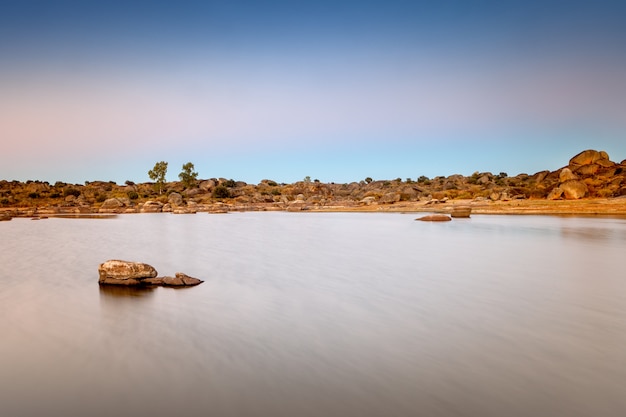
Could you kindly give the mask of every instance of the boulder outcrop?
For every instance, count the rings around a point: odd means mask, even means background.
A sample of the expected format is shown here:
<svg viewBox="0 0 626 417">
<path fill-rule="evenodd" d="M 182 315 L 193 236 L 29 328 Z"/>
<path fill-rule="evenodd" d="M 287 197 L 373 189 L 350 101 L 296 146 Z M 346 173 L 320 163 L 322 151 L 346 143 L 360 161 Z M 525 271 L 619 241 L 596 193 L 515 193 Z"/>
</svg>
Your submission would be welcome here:
<svg viewBox="0 0 626 417">
<path fill-rule="evenodd" d="M 588 187 L 584 182 L 576 180 L 570 180 L 561 184 L 558 188 L 561 188 L 566 199 L 579 199 L 585 197 L 588 191 Z"/>
<path fill-rule="evenodd" d="M 126 207 L 131 205 L 126 203 L 123 199 L 117 198 L 110 198 L 105 200 L 99 210 L 100 213 L 119 213 L 123 211 Z"/>
<path fill-rule="evenodd" d="M 585 150 L 576 155 L 569 160 L 569 165 L 574 167 L 594 164 L 598 164 L 604 166 L 609 166 L 614 164 L 610 162 L 608 154 L 604 151 L 589 150 Z"/>
<path fill-rule="evenodd" d="M 118 260 L 109 260 L 99 265 L 98 269 L 99 275 L 99 284 L 104 285 L 115 285 L 132 286 L 155 285 L 175 287 L 194 286 L 204 282 L 201 280 L 179 272 L 175 274 L 175 277 L 159 277 L 155 268 L 150 265 L 143 263 Z"/>
</svg>

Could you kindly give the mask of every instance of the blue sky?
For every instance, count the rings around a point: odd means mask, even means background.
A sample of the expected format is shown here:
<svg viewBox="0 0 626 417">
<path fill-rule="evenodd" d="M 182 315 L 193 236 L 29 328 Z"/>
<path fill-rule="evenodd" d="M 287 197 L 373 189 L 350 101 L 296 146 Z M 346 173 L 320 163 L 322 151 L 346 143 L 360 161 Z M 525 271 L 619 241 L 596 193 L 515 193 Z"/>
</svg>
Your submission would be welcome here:
<svg viewBox="0 0 626 417">
<path fill-rule="evenodd" d="M 169 161 L 168 180 L 175 180 L 182 164 L 191 160 L 202 178 L 223 177 L 255 183 L 266 177 L 281 182 L 301 181 L 306 175 L 327 182 L 355 182 L 367 177 L 386 179 L 473 173 L 479 171 L 518 173 L 561 168 L 571 156 L 587 148 L 605 150 L 617 163 L 626 157 L 626 3 L 614 1 L 334 1 L 228 1 L 178 2 L 0 1 L 0 179 L 82 182 L 86 180 L 148 181 L 147 171 L 159 160 Z"/>
</svg>

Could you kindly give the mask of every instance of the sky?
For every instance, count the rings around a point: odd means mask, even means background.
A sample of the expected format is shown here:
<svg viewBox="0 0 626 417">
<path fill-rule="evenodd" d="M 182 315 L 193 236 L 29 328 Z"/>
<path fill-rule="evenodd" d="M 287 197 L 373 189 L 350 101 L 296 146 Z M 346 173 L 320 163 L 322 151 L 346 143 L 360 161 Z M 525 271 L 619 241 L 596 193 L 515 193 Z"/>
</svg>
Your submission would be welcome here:
<svg viewBox="0 0 626 417">
<path fill-rule="evenodd" d="M 626 159 L 626 2 L 605 0 L 441 1 L 326 1 L 80 1 L 0 0 L 0 179 L 79 183 L 96 180 L 145 182 L 156 161 L 168 161 L 168 181 L 176 180 L 183 164 L 192 161 L 200 178 L 230 178 L 256 184 L 264 178 L 289 183 L 308 178 L 340 183 L 372 179 L 432 177 L 485 172 L 516 174 L 558 169 L 584 149 L 605 150 L 616 163 Z"/>
</svg>

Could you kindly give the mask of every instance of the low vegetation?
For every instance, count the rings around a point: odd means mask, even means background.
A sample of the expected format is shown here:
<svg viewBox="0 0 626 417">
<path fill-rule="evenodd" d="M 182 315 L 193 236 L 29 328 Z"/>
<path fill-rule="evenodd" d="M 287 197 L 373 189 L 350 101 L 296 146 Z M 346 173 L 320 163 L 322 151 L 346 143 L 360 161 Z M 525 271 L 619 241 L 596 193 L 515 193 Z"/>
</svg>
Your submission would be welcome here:
<svg viewBox="0 0 626 417">
<path fill-rule="evenodd" d="M 288 209 L 310 209 L 336 207 L 385 206 L 416 202 L 428 203 L 460 200 L 487 201 L 610 198 L 626 196 L 626 161 L 616 163 L 609 161 L 605 152 L 586 151 L 572 158 L 567 166 L 557 170 L 510 176 L 506 173 L 476 172 L 469 176 L 455 175 L 430 178 L 423 175 L 403 180 L 401 178 L 376 180 L 369 177 L 357 182 L 347 183 L 322 183 L 307 176 L 304 180 L 289 184 L 281 184 L 268 178 L 255 185 L 224 178 L 198 179 L 192 163 L 185 164 L 179 177 L 182 181 L 166 182 L 167 162 L 159 161 L 149 173 L 154 182 L 138 183 L 128 180 L 121 186 L 112 181 L 88 181 L 83 184 L 50 183 L 39 181 L 14 181 L 0 180 L 0 209 L 23 208 L 45 208 L 51 210 L 96 212 L 105 207 L 126 212 L 136 210 L 146 204 L 203 207 L 210 211 L 214 205 L 221 204 L 233 209 L 251 210 Z M 169 198 L 175 193 L 176 199 Z"/>
</svg>

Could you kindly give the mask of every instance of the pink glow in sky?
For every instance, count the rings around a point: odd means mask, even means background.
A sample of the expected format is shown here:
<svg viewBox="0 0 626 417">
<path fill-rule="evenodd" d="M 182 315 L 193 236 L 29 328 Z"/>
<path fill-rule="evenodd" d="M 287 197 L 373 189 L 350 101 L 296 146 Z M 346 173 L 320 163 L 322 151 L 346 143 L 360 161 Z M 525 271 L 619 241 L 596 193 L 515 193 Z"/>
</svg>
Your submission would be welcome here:
<svg viewBox="0 0 626 417">
<path fill-rule="evenodd" d="M 268 176 L 287 183 L 308 176 L 325 181 L 349 182 L 368 176 L 386 178 L 445 175 L 483 171 L 518 173 L 560 168 L 573 154 L 588 148 L 606 150 L 615 161 L 626 159 L 626 55 L 623 50 L 624 29 L 613 22 L 621 7 L 586 18 L 584 13 L 568 15 L 548 8 L 535 17 L 523 8 L 489 10 L 465 16 L 462 8 L 445 12 L 429 8 L 377 14 L 382 4 L 372 4 L 352 15 L 348 6 L 341 24 L 323 15 L 307 17 L 297 7 L 285 15 L 249 15 L 234 8 L 225 18 L 244 17 L 250 25 L 205 29 L 201 13 L 190 3 L 188 16 L 183 6 L 171 20 L 166 9 L 120 19 L 115 10 L 96 19 L 87 7 L 77 11 L 77 18 L 94 19 L 93 28 L 70 20 L 67 26 L 58 25 L 56 12 L 42 13 L 36 17 L 47 24 L 29 31 L 12 24 L 0 41 L 2 56 L 15 58 L 0 63 L 0 132 L 3 148 L 0 158 L 0 178 L 79 182 L 96 179 L 144 181 L 156 160 L 168 160 L 173 171 L 185 162 L 193 161 L 201 177 L 230 177 L 254 183 Z M 149 17 L 160 16 L 172 31 L 171 35 L 151 26 Z M 13 18 L 29 23 L 27 11 L 16 8 Z M 264 26 L 266 16 L 273 16 L 274 29 Z M 205 10 L 207 22 L 220 13 Z M 501 22 L 509 12 L 512 28 Z"/>
</svg>

